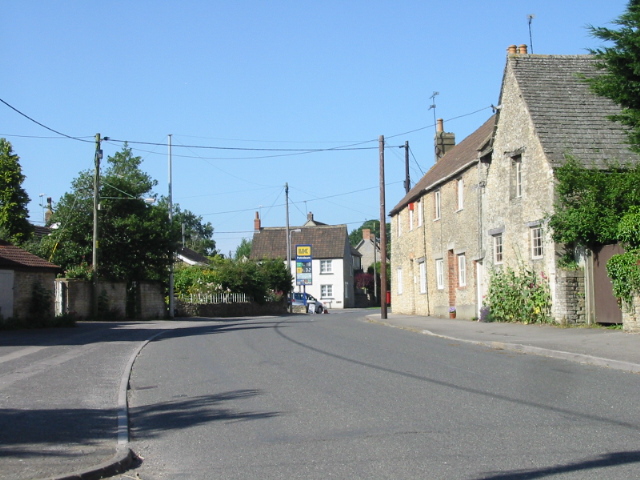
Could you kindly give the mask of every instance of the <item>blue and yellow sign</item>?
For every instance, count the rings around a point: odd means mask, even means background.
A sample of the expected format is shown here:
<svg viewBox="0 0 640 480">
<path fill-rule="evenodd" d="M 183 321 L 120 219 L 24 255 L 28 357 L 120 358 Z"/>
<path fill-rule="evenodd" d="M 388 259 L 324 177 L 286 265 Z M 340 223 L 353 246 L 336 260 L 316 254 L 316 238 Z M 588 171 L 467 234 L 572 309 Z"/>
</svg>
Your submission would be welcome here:
<svg viewBox="0 0 640 480">
<path fill-rule="evenodd" d="M 296 245 L 296 285 L 312 285 L 312 250 L 311 245 Z"/>
</svg>

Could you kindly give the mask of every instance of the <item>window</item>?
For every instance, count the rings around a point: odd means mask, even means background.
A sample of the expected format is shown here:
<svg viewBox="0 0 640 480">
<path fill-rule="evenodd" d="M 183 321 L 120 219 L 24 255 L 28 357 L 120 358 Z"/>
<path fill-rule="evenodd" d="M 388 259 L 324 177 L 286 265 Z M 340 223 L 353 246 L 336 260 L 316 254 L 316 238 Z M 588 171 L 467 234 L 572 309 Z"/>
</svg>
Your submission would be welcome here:
<svg viewBox="0 0 640 480">
<path fill-rule="evenodd" d="M 415 205 L 414 203 L 410 203 L 409 206 L 409 229 L 410 231 L 413 230 L 414 218 L 414 209 Z"/>
<path fill-rule="evenodd" d="M 398 267 L 397 272 L 396 278 L 397 284 L 397 294 L 400 295 L 403 293 L 403 280 L 402 269 Z"/>
<path fill-rule="evenodd" d="M 401 213 L 402 212 L 399 212 L 396 216 L 396 218 L 397 236 L 400 237 L 402 233 Z"/>
<path fill-rule="evenodd" d="M 323 274 L 332 273 L 332 260 L 321 260 L 320 263 L 320 273 Z"/>
<path fill-rule="evenodd" d="M 418 211 L 418 226 L 422 226 L 423 225 L 424 217 L 422 205 L 422 200 L 418 200 L 420 201 L 416 202 L 416 207 Z"/>
<path fill-rule="evenodd" d="M 440 190 L 438 190 L 434 192 L 434 219 L 438 221 L 441 217 L 441 194 Z"/>
<path fill-rule="evenodd" d="M 466 286 L 466 258 L 465 254 L 460 254 L 457 256 L 458 264 L 458 286 L 462 287 Z"/>
<path fill-rule="evenodd" d="M 326 285 L 321 285 L 321 299 L 325 299 L 334 297 L 333 296 L 332 289 L 332 285 L 330 285 L 324 284 Z"/>
<path fill-rule="evenodd" d="M 426 266 L 426 265 L 424 261 L 419 263 L 419 282 L 420 293 L 423 294 L 427 292 Z"/>
<path fill-rule="evenodd" d="M 512 198 L 518 198 L 522 197 L 522 160 L 521 155 L 517 155 L 512 158 L 512 186 L 511 188 Z"/>
<path fill-rule="evenodd" d="M 530 229 L 531 233 L 531 246 L 532 258 L 536 259 L 537 258 L 541 258 L 543 255 L 543 234 L 542 229 L 539 225 Z"/>
<path fill-rule="evenodd" d="M 444 289 L 444 263 L 443 259 L 438 259 L 435 261 L 436 271 L 436 276 L 437 288 L 441 290 L 442 289 Z"/>
<path fill-rule="evenodd" d="M 458 179 L 456 184 L 457 186 L 457 209 L 461 211 L 464 207 L 464 194 L 463 189 L 464 185 L 463 180 L 461 177 L 460 179 Z"/>
<path fill-rule="evenodd" d="M 503 239 L 502 234 L 498 234 L 493 236 L 493 240 L 494 264 L 502 264 L 503 260 Z"/>
</svg>

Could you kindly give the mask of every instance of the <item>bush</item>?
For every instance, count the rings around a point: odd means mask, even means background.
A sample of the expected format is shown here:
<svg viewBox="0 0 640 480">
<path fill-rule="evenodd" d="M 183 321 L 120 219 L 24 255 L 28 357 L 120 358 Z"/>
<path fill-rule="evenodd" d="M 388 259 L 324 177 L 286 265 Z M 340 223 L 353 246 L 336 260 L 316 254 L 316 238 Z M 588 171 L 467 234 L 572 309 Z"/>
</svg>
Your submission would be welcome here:
<svg viewBox="0 0 640 480">
<path fill-rule="evenodd" d="M 481 321 L 521 322 L 526 323 L 551 323 L 552 319 L 550 315 L 551 307 L 551 296 L 547 279 L 543 272 L 538 275 L 532 270 L 521 267 L 519 273 L 510 268 L 492 270 L 490 281 L 489 291 L 483 304 L 483 308 L 487 308 L 484 319 L 481 310 Z"/>
</svg>

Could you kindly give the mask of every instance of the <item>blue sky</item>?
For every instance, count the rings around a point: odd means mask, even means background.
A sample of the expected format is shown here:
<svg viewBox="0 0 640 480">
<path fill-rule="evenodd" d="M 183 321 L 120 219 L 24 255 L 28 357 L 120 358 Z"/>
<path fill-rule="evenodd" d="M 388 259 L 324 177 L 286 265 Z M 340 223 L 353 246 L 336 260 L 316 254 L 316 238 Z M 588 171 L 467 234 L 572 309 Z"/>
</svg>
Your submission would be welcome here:
<svg viewBox="0 0 640 480">
<path fill-rule="evenodd" d="M 125 139 L 143 161 L 142 168 L 158 181 L 157 194 L 168 194 L 168 134 L 172 134 L 173 201 L 212 223 L 220 252 L 232 253 L 243 238 L 251 239 L 255 212 L 260 212 L 263 226 L 285 225 L 284 184 L 289 184 L 291 226 L 302 225 L 310 211 L 317 220 L 330 224 L 347 224 L 350 232 L 368 219 L 380 217 L 378 136 L 385 135 L 386 212 L 404 196 L 404 141 L 409 141 L 412 185 L 433 165 L 434 117 L 443 118 L 446 131 L 455 133 L 458 142 L 475 130 L 492 114 L 491 105 L 497 103 L 508 45 L 526 43 L 533 54 L 582 54 L 602 44 L 589 36 L 586 25 L 607 26 L 626 9 L 627 1 L 535 0 L 525 2 L 464 0 L 436 2 L 414 0 L 234 1 L 77 1 L 21 0 L 3 4 L 2 52 L 3 64 L 0 99 L 44 126 L 85 142 L 55 134 L 0 103 L 0 135 L 11 142 L 27 178 L 23 185 L 30 197 L 31 221 L 43 223 L 42 199 L 52 196 L 54 205 L 80 171 L 92 169 L 96 132 L 119 141 L 102 142 L 105 158 L 120 150 Z M 534 14 L 530 43 L 528 14 Z"/>
</svg>

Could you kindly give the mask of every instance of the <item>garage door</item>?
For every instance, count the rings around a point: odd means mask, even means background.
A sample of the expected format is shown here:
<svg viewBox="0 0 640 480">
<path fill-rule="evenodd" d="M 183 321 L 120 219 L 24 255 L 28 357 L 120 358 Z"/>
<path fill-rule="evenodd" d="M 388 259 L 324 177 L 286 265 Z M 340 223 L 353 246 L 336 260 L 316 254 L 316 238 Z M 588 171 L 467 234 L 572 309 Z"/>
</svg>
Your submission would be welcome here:
<svg viewBox="0 0 640 480">
<path fill-rule="evenodd" d="M 14 276 L 14 272 L 11 270 L 0 270 L 0 314 L 4 318 L 8 318 L 13 316 L 13 296 Z"/>
</svg>

